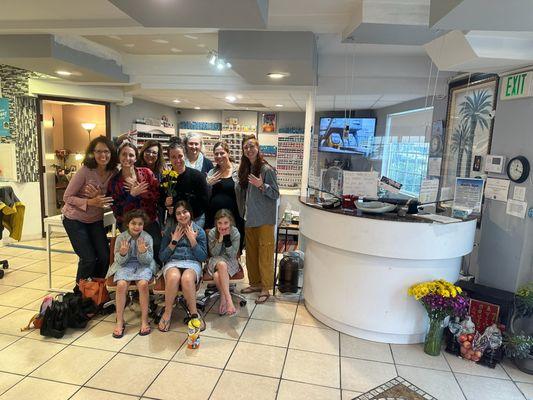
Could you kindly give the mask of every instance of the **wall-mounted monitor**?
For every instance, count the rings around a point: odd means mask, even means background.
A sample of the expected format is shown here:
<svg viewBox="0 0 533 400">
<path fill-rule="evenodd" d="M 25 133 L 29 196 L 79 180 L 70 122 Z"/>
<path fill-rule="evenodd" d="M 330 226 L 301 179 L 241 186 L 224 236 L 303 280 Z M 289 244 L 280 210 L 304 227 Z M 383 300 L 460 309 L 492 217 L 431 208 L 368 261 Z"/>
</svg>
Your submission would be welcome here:
<svg viewBox="0 0 533 400">
<path fill-rule="evenodd" d="M 376 123 L 376 118 L 332 118 L 320 117 L 319 137 L 318 150 L 326 152 L 350 154 L 367 154 L 371 151 L 371 147 L 375 133 Z"/>
</svg>

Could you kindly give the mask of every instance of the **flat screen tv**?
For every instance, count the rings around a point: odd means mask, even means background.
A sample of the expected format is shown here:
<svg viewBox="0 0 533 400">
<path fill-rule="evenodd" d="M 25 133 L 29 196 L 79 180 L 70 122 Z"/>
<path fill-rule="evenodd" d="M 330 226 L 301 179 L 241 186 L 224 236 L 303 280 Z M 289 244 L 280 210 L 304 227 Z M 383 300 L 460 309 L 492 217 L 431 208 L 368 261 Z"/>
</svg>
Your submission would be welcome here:
<svg viewBox="0 0 533 400">
<path fill-rule="evenodd" d="M 350 154 L 368 154 L 371 149 L 371 145 L 375 134 L 376 122 L 376 118 L 332 118 L 320 117 L 319 137 L 318 150 L 326 152 Z"/>
</svg>

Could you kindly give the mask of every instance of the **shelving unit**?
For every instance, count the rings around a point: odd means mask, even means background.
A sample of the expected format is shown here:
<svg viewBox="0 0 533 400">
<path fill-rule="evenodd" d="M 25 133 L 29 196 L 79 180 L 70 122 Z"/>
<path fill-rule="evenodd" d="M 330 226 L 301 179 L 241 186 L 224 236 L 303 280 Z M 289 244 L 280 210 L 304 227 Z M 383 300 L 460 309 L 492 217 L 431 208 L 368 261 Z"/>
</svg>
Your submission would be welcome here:
<svg viewBox="0 0 533 400">
<path fill-rule="evenodd" d="M 163 155 L 166 162 L 169 162 L 167 155 L 167 151 L 171 137 L 176 136 L 176 132 L 174 127 L 169 127 L 157 126 L 135 123 L 137 124 L 133 124 L 133 129 L 137 131 L 137 146 L 139 149 L 143 146 L 146 141 L 150 140 L 154 140 L 160 142 L 163 148 Z"/>
<path fill-rule="evenodd" d="M 215 144 L 221 140 L 220 131 L 214 130 L 185 129 L 180 127 L 179 136 L 182 140 L 189 132 L 194 132 L 202 134 L 202 141 L 204 149 L 204 155 L 211 160 L 213 160 L 213 148 Z"/>
<path fill-rule="evenodd" d="M 278 181 L 279 186 L 283 188 L 296 188 L 300 186 L 300 181 L 302 173 L 302 169 L 304 138 L 304 133 L 286 133 L 280 132 L 278 135 L 278 141 L 276 165 Z"/>
<path fill-rule="evenodd" d="M 257 130 L 255 126 L 239 125 L 222 125 L 221 139 L 225 141 L 228 145 L 230 149 L 230 154 L 236 163 L 239 163 L 242 155 L 242 151 L 241 146 L 243 137 L 252 134 L 257 137 Z"/>
</svg>

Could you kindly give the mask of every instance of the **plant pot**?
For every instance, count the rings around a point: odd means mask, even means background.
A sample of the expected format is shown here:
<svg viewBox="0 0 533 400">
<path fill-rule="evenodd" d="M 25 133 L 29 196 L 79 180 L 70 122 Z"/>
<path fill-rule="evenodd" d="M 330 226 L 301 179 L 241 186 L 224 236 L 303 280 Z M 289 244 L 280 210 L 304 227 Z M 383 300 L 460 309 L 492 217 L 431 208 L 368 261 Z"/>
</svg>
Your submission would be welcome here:
<svg viewBox="0 0 533 400">
<path fill-rule="evenodd" d="M 513 361 L 517 368 L 521 371 L 528 374 L 533 375 L 533 356 L 529 355 L 528 357 L 524 359 L 520 359 L 514 358 Z"/>
<path fill-rule="evenodd" d="M 528 334 L 532 331 L 531 330 L 532 318 L 523 318 L 513 315 L 511 319 L 510 330 L 511 334 L 516 334 L 522 331 Z M 528 374 L 533 375 L 533 356 L 530 354 L 528 357 L 523 359 L 513 358 L 514 363 L 520 371 Z"/>
<path fill-rule="evenodd" d="M 430 322 L 424 345 L 424 352 L 429 355 L 436 356 L 440 355 L 441 348 L 443 339 L 444 325 L 444 320 L 437 318 L 430 318 Z"/>
</svg>

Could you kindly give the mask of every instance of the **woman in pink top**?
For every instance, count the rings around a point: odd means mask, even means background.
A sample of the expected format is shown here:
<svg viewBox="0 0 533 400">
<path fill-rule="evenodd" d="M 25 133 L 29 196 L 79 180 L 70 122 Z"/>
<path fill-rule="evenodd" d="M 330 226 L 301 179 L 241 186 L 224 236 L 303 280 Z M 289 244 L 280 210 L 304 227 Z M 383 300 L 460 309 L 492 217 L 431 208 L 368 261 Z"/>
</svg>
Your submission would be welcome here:
<svg viewBox="0 0 533 400">
<path fill-rule="evenodd" d="M 110 206 L 113 198 L 105 196 L 109 180 L 116 171 L 118 160 L 115 148 L 111 141 L 102 135 L 91 141 L 86 151 L 82 166 L 72 178 L 64 194 L 63 223 L 74 250 L 79 258 L 76 280 L 96 277 L 101 278 L 105 277 L 109 264 L 109 247 L 103 223 L 104 208 Z"/>
</svg>

